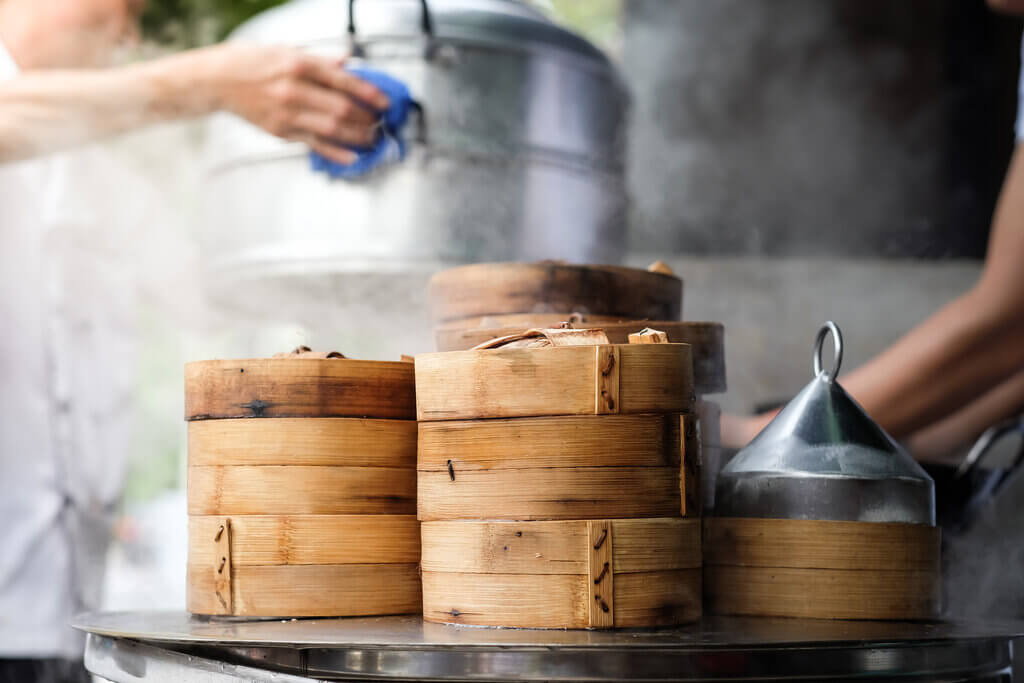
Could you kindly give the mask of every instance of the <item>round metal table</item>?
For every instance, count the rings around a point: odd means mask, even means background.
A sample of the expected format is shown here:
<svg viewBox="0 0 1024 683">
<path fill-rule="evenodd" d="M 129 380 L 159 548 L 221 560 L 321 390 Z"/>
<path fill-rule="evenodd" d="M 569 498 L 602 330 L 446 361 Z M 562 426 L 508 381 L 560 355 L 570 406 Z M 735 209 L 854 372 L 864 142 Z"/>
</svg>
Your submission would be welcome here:
<svg viewBox="0 0 1024 683">
<path fill-rule="evenodd" d="M 496 629 L 429 624 L 416 617 L 401 617 L 268 621 L 211 620 L 176 612 L 91 613 L 77 618 L 73 626 L 87 632 L 86 666 L 97 675 L 114 682 L 225 683 L 239 681 L 290 683 L 314 680 L 375 679 L 453 681 L 659 681 L 832 680 L 854 678 L 909 681 L 1011 681 L 1012 639 L 1024 633 L 1024 624 L 987 622 L 872 622 L 781 619 L 713 618 L 682 628 L 652 630 L 580 631 Z"/>
</svg>

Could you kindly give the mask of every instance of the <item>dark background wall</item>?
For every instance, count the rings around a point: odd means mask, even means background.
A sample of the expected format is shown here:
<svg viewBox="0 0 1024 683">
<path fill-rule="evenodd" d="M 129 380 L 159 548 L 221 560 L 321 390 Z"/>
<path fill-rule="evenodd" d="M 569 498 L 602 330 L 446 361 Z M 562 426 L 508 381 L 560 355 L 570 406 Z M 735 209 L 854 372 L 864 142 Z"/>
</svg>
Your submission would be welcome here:
<svg viewBox="0 0 1024 683">
<path fill-rule="evenodd" d="M 1018 20 L 990 13 L 982 0 L 625 0 L 623 63 L 636 97 L 630 154 L 630 187 L 633 204 L 632 247 L 637 250 L 711 254 L 871 257 L 978 257 L 983 254 L 993 206 L 1013 143 L 1020 30 Z"/>
</svg>

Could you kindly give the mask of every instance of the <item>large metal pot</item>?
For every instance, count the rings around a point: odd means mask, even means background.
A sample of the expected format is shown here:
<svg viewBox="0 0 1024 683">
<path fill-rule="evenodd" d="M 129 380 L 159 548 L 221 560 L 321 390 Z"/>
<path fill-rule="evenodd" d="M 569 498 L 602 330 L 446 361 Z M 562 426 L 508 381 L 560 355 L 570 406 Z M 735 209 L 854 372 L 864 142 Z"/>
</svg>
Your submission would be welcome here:
<svg viewBox="0 0 1024 683">
<path fill-rule="evenodd" d="M 425 111 L 425 142 L 414 144 L 406 162 L 358 182 L 334 181 L 310 171 L 305 148 L 284 143 L 239 120 L 222 116 L 211 122 L 208 146 L 209 171 L 202 189 L 203 246 L 207 270 L 222 283 L 274 276 L 312 281 L 314 274 L 431 269 L 468 261 L 554 258 L 587 262 L 615 262 L 620 258 L 625 236 L 624 143 L 628 96 L 615 69 L 604 54 L 580 37 L 556 25 L 530 6 L 511 0 L 376 0 L 353 3 L 342 0 L 296 0 L 247 22 L 236 34 L 237 39 L 297 45 L 322 53 L 340 55 L 352 48 L 368 64 L 404 80 Z M 355 5 L 351 23 L 348 5 Z"/>
</svg>

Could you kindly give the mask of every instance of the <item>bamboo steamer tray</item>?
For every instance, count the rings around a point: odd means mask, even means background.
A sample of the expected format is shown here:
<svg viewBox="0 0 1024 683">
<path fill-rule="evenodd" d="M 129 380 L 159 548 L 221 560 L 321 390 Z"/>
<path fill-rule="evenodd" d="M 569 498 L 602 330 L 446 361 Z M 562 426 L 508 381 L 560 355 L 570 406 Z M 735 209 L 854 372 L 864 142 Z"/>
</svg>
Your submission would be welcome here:
<svg viewBox="0 0 1024 683">
<path fill-rule="evenodd" d="M 690 346 L 683 344 L 660 343 L 586 346 L 557 346 L 545 348 L 503 348 L 420 354 L 415 359 L 417 417 L 421 421 L 594 414 L 692 413 L 695 397 Z"/>
<path fill-rule="evenodd" d="M 683 281 L 667 272 L 601 265 L 573 265 L 556 262 L 534 263 L 494 263 L 467 265 L 443 271 L 433 276 L 428 284 L 428 295 L 434 324 L 469 318 L 540 312 L 577 311 L 592 315 L 631 319 L 678 320 L 681 314 Z"/>
<path fill-rule="evenodd" d="M 415 419 L 414 371 L 411 363 L 315 357 L 311 355 L 263 359 L 197 361 L 185 365 L 186 420 L 253 417 L 368 417 L 390 419 Z"/>
<path fill-rule="evenodd" d="M 188 484 L 189 540 L 187 605 L 192 613 L 250 617 L 310 617 L 418 613 L 422 599 L 418 573 L 419 531 L 415 516 L 416 436 L 413 364 L 406 362 L 371 362 L 346 359 L 336 353 L 314 353 L 302 347 L 288 356 L 265 359 L 196 362 L 186 365 L 186 413 L 189 451 Z"/>
<path fill-rule="evenodd" d="M 463 519 L 564 520 L 568 519 L 689 516 L 700 513 L 699 434 L 694 416 L 674 414 L 643 414 L 639 415 L 596 415 L 430 422 L 420 423 L 418 454 L 418 516 L 423 521 Z"/>
<path fill-rule="evenodd" d="M 724 346 L 724 329 L 723 324 L 712 322 L 644 321 L 599 321 L 573 322 L 567 317 L 545 314 L 519 316 L 521 322 L 502 326 L 481 327 L 477 326 L 466 326 L 456 323 L 440 326 L 434 330 L 437 351 L 455 351 L 471 349 L 494 338 L 512 335 L 527 329 L 556 327 L 568 321 L 573 329 L 602 329 L 612 344 L 627 344 L 631 335 L 645 328 L 652 328 L 666 333 L 670 342 L 690 344 L 692 356 L 695 390 L 698 395 L 716 394 L 727 391 Z"/>
<path fill-rule="evenodd" d="M 918 524 L 747 518 L 709 518 L 704 521 L 705 588 L 709 609 L 714 614 L 809 618 L 897 620 L 931 619 L 938 616 L 940 605 L 940 529 Z"/>
<path fill-rule="evenodd" d="M 701 533 L 699 520 L 668 519 L 560 520 L 556 521 L 446 521 L 422 523 L 423 619 L 431 622 L 529 628 L 602 628 L 674 625 L 697 620 L 701 615 Z"/>
<path fill-rule="evenodd" d="M 189 521 L 189 557 L 187 571 L 187 609 L 198 614 L 258 617 L 301 617 L 370 615 L 415 613 L 420 610 L 421 592 L 418 570 L 419 545 L 418 524 L 413 516 L 387 515 L 270 515 L 262 516 L 192 516 Z"/>
</svg>

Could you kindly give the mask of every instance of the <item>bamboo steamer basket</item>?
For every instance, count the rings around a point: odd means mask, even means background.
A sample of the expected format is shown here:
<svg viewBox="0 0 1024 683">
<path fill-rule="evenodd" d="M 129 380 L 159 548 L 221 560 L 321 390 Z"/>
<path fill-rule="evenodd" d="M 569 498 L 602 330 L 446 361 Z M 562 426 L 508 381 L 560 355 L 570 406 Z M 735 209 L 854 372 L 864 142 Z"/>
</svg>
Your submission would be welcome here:
<svg viewBox="0 0 1024 683">
<path fill-rule="evenodd" d="M 842 359 L 842 338 L 837 326 L 830 322 L 818 332 L 814 362 L 815 377 L 746 448 L 740 451 L 720 473 L 716 486 L 713 516 L 705 521 L 705 587 L 709 610 L 716 614 L 841 619 L 928 619 L 938 616 L 940 605 L 940 530 L 935 526 L 934 483 L 915 461 L 871 419 L 835 381 Z M 834 367 L 826 372 L 821 361 L 821 345 L 831 331 L 836 351 Z"/>
<path fill-rule="evenodd" d="M 695 620 L 701 615 L 699 429 L 695 415 L 683 410 L 693 405 L 688 346 L 668 343 L 663 332 L 647 331 L 623 345 L 609 345 L 603 332 L 592 330 L 530 330 L 488 343 L 496 347 L 416 357 L 420 421 L 418 456 L 418 514 L 422 521 L 424 614 L 427 621 L 492 626 L 551 628 L 605 628 L 668 625 Z"/>
<path fill-rule="evenodd" d="M 518 316 L 520 322 L 496 326 L 464 326 L 460 322 L 435 327 L 435 340 L 438 351 L 454 351 L 471 349 L 494 338 L 508 336 L 529 328 L 553 328 L 565 325 L 577 329 L 601 329 L 611 344 L 628 344 L 629 336 L 646 328 L 653 328 L 666 333 L 670 342 L 690 344 L 693 367 L 695 391 L 699 396 L 726 392 L 726 379 L 724 345 L 724 328 L 720 323 L 708 322 L 593 320 L 592 316 L 577 315 L 564 317 L 548 314 Z"/>
<path fill-rule="evenodd" d="M 461 519 L 559 520 L 599 518 L 694 516 L 700 513 L 699 435 L 694 415 L 666 414 L 562 416 L 552 417 L 428 422 L 419 424 L 418 471 L 418 515 L 421 521 Z"/>
<path fill-rule="evenodd" d="M 417 418 L 422 421 L 599 414 L 692 413 L 695 400 L 691 350 L 686 344 L 609 344 L 602 333 L 598 345 L 588 335 L 600 332 L 595 330 L 538 330 L 550 339 L 564 335 L 571 340 L 543 348 L 494 348 L 421 354 L 415 358 Z"/>
<path fill-rule="evenodd" d="M 940 605 L 940 530 L 933 526 L 917 524 L 791 519 L 709 518 L 705 520 L 705 586 L 709 611 L 715 614 L 809 618 L 896 620 L 915 620 L 936 618 Z"/>
<path fill-rule="evenodd" d="M 424 620 L 443 623 L 533 628 L 602 628 L 671 625 L 694 621 L 701 617 L 701 533 L 699 520 L 664 518 L 660 519 L 614 519 L 547 521 L 443 521 L 422 523 L 422 562 Z"/>
<path fill-rule="evenodd" d="M 647 270 L 603 265 L 573 265 L 560 262 L 494 263 L 469 265 L 445 270 L 433 276 L 427 286 L 433 324 L 521 314 L 582 312 L 590 315 L 633 320 L 678 320 L 681 314 L 683 282 L 660 262 Z"/>
<path fill-rule="evenodd" d="M 189 457 L 188 476 L 189 547 L 187 574 L 187 605 L 190 612 L 209 615 L 256 617 L 316 617 L 415 613 L 421 609 L 421 586 L 418 573 L 419 525 L 415 517 L 416 424 L 413 420 L 413 375 L 411 362 L 373 363 L 302 351 L 285 358 L 193 362 L 186 368 L 186 409 Z"/>
</svg>

